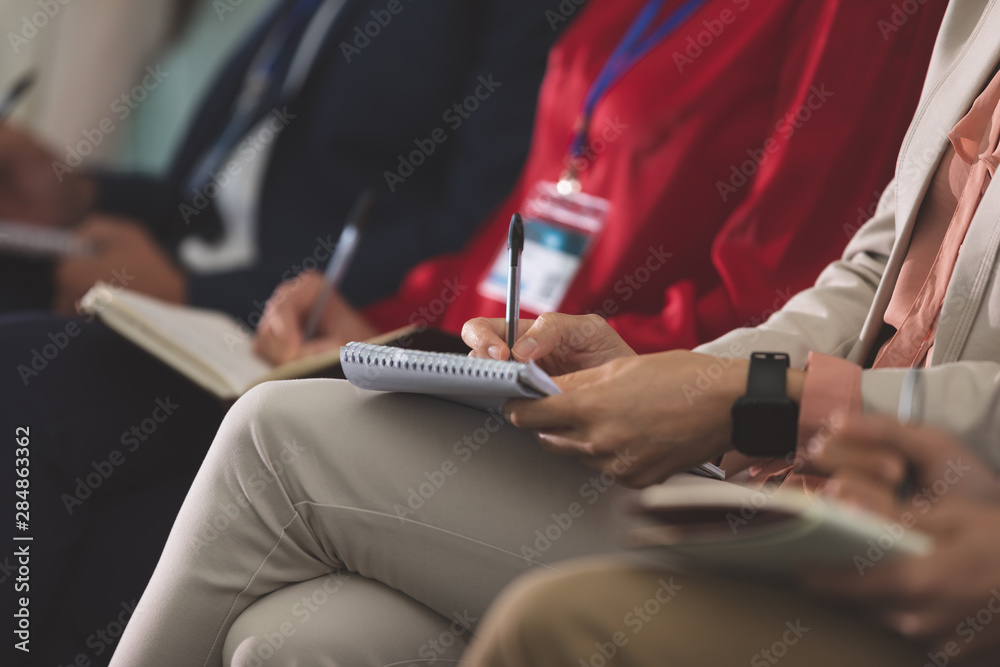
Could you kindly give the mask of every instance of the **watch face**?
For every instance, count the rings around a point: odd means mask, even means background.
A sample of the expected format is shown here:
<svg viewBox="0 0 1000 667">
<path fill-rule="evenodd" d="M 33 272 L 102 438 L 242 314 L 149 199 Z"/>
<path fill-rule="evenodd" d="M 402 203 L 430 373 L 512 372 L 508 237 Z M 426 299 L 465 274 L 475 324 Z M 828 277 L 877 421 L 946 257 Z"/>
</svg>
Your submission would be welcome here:
<svg viewBox="0 0 1000 667">
<path fill-rule="evenodd" d="M 754 456 L 783 456 L 795 448 L 798 435 L 798 407 L 792 400 L 758 399 L 744 398 L 737 401 L 732 410 L 733 428 L 733 443 L 738 452 Z"/>
</svg>

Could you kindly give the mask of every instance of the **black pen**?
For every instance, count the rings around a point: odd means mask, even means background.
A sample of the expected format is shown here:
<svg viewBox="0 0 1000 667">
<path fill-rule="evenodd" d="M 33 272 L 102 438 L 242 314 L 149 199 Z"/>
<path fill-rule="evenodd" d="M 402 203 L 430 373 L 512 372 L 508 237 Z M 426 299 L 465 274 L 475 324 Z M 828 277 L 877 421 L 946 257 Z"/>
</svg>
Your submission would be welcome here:
<svg viewBox="0 0 1000 667">
<path fill-rule="evenodd" d="M 509 268 L 508 273 L 508 283 L 506 312 L 507 344 L 511 352 L 511 359 L 513 359 L 512 349 L 517 335 L 519 312 L 519 297 L 521 272 L 520 261 L 524 243 L 524 232 L 522 219 L 519 213 L 514 213 L 511 219 L 508 237 Z"/>
<path fill-rule="evenodd" d="M 29 71 L 18 80 L 14 84 L 0 102 L 0 121 L 5 120 L 9 115 L 17 103 L 35 82 L 35 75 L 34 71 Z"/>
<path fill-rule="evenodd" d="M 325 271 L 323 287 L 315 303 L 302 335 L 306 341 L 312 339 L 316 332 L 320 320 L 334 288 L 339 286 L 349 267 L 360 240 L 360 235 L 368 220 L 376 198 L 374 188 L 369 188 L 360 194 L 353 205 L 340 236 L 337 245 Z"/>
</svg>

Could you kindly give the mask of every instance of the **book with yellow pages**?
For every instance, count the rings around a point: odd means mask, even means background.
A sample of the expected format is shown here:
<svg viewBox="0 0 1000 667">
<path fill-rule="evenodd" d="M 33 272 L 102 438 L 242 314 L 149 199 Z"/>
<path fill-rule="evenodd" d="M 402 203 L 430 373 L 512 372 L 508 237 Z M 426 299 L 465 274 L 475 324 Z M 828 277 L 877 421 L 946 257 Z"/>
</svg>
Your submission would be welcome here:
<svg viewBox="0 0 1000 667">
<path fill-rule="evenodd" d="M 336 349 L 276 366 L 254 355 L 250 332 L 246 325 L 223 312 L 169 303 L 126 289 L 98 283 L 81 299 L 81 311 L 96 315 L 109 327 L 221 399 L 230 400 L 237 398 L 256 385 L 267 381 L 313 377 L 344 377 L 340 367 L 340 350 Z M 433 338 L 433 343 L 455 347 L 454 337 L 432 330 L 421 331 L 414 327 L 407 327 L 373 338 L 372 343 L 415 344 L 425 345 Z"/>
</svg>

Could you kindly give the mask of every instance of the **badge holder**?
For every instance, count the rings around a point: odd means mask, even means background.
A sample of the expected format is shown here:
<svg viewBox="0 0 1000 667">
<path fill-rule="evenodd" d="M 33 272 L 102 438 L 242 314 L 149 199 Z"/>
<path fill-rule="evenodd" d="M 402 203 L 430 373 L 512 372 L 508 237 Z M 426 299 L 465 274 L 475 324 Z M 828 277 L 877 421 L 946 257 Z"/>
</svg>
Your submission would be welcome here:
<svg viewBox="0 0 1000 667">
<path fill-rule="evenodd" d="M 520 209 L 524 222 L 525 235 L 522 262 L 520 305 L 522 309 L 537 314 L 558 310 L 578 271 L 587 252 L 604 226 L 610 207 L 609 200 L 580 192 L 578 188 L 568 187 L 564 180 L 559 183 L 540 181 L 528 195 Z M 507 286 L 507 262 L 506 245 L 499 250 L 489 271 L 478 287 L 479 294 L 501 303 L 505 303 Z"/>
</svg>

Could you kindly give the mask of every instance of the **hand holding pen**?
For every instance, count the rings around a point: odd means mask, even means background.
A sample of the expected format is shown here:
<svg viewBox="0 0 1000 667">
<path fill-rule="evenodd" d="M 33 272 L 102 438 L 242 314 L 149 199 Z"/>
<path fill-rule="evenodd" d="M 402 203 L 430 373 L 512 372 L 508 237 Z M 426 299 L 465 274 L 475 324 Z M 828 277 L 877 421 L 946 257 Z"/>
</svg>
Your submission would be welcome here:
<svg viewBox="0 0 1000 667">
<path fill-rule="evenodd" d="M 257 354 L 270 362 L 278 364 L 332 349 L 352 340 L 365 340 L 377 334 L 377 330 L 340 295 L 337 289 L 347 272 L 356 251 L 374 203 L 374 191 L 369 190 L 361 194 L 355 202 L 347 218 L 336 247 L 324 273 L 306 271 L 278 286 L 265 308 L 254 339 L 254 349 Z"/>
<path fill-rule="evenodd" d="M 308 341 L 315 336 L 319 322 L 334 289 L 338 287 L 345 276 L 359 244 L 361 232 L 367 223 L 374 204 L 375 194 L 373 189 L 368 189 L 360 194 L 349 213 L 336 247 L 324 273 L 324 286 L 312 310 L 304 330 L 304 339 Z"/>
</svg>

